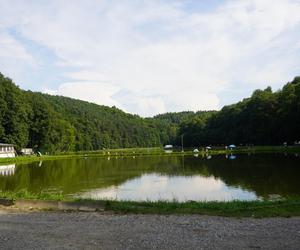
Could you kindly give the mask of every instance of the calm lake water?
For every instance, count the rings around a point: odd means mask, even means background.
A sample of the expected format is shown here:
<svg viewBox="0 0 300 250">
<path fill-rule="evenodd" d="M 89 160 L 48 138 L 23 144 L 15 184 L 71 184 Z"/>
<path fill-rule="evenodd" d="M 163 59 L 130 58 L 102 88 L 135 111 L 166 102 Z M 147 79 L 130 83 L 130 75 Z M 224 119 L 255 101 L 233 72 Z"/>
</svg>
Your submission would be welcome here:
<svg viewBox="0 0 300 250">
<path fill-rule="evenodd" d="M 234 156 L 215 156 L 206 158 L 190 156 L 156 156 L 129 158 L 93 158 L 49 161 L 18 165 L 11 164 L 0 167 L 0 191 L 16 191 L 25 189 L 33 193 L 43 192 L 54 193 L 62 193 L 67 196 L 72 196 L 99 199 L 105 198 L 125 200 L 171 200 L 175 199 L 179 201 L 196 200 L 194 201 L 213 200 L 226 201 L 235 199 L 242 200 L 252 200 L 264 198 L 273 198 L 295 196 L 300 196 L 300 155 L 266 154 L 249 155 L 245 154 Z"/>
</svg>

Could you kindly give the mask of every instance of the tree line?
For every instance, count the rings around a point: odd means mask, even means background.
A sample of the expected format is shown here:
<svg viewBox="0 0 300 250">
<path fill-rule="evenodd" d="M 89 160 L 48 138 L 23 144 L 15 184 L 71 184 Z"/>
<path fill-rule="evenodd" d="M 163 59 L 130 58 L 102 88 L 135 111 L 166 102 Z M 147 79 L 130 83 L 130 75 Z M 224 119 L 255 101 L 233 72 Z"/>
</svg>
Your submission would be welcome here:
<svg viewBox="0 0 300 250">
<path fill-rule="evenodd" d="M 190 119 L 185 120 L 179 124 L 177 140 L 177 144 L 179 140 L 179 135 L 184 135 L 185 146 L 224 145 L 232 144 L 243 145 L 281 145 L 284 143 L 291 145 L 300 143 L 300 77 L 296 77 L 293 81 L 286 84 L 282 89 L 275 92 L 269 87 L 263 90 L 255 90 L 250 98 L 247 98 L 233 105 L 224 106 L 220 111 L 207 114 L 200 116 L 195 116 Z"/>
<path fill-rule="evenodd" d="M 96 150 L 107 148 L 148 147 L 159 146 L 171 140 L 167 122 L 153 119 L 144 119 L 136 115 L 128 114 L 114 107 L 108 107 L 60 96 L 53 96 L 45 94 L 22 90 L 13 83 L 12 80 L 0 74 L 0 142 L 11 143 L 15 145 L 18 150 L 24 147 L 30 147 L 43 152 L 53 153 L 58 152 Z"/>
<path fill-rule="evenodd" d="M 286 142 L 292 143 L 300 140 L 300 77 L 296 77 L 293 81 L 288 83 L 280 90 L 275 92 L 269 87 L 264 90 L 255 90 L 251 97 L 229 106 L 225 106 L 219 111 L 182 112 L 161 114 L 151 118 L 144 118 L 126 113 L 114 107 L 108 107 L 61 96 L 55 96 L 22 90 L 14 84 L 12 80 L 0 74 L 0 142 L 14 144 L 18 150 L 24 147 L 30 147 L 45 153 L 96 150 L 107 148 L 145 147 L 160 146 L 166 144 L 180 145 L 182 134 L 184 138 L 184 146 L 191 146 L 237 144 L 274 145 Z"/>
</svg>

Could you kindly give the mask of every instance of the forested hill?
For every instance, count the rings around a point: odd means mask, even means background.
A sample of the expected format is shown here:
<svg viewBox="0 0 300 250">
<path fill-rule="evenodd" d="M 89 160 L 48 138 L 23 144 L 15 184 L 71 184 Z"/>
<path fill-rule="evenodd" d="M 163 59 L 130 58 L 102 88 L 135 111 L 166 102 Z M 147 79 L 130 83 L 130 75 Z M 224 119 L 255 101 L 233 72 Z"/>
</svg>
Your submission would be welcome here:
<svg viewBox="0 0 300 250">
<path fill-rule="evenodd" d="M 139 147 L 144 147 L 157 146 L 166 143 L 170 143 L 171 140 L 167 122 L 153 119 L 144 119 L 134 115 L 128 114 L 116 108 L 111 108 L 90 103 L 65 97 L 44 94 L 21 90 L 9 79 L 0 74 L 0 142 L 11 143 L 16 145 L 19 150 L 22 147 L 32 147 L 43 152 L 77 151 L 82 150 L 96 150 L 104 148 Z"/>
<path fill-rule="evenodd" d="M 211 116 L 216 113 L 218 112 L 214 111 L 200 111 L 196 112 L 188 111 L 184 111 L 182 112 L 172 112 L 161 114 L 154 116 L 154 119 L 165 121 L 169 123 L 174 125 L 178 125 L 184 122 L 186 122 L 193 119 L 199 119 L 206 120 Z"/>
<path fill-rule="evenodd" d="M 291 145 L 300 141 L 300 77 L 296 77 L 293 81 L 288 83 L 280 90 L 274 93 L 270 87 L 263 90 L 258 90 L 254 91 L 251 97 L 245 99 L 239 103 L 223 107 L 221 111 L 217 112 L 205 121 L 193 118 L 181 123 L 178 131 L 178 135 L 184 135 L 185 146 L 212 145 L 241 144 L 270 145 L 281 145 L 285 142 Z"/>
<path fill-rule="evenodd" d="M 108 107 L 60 96 L 54 96 L 21 90 L 9 79 L 0 74 L 0 142 L 16 144 L 17 149 L 24 147 L 31 147 L 41 151 L 50 153 L 66 151 L 98 150 L 104 148 L 143 147 L 158 146 L 165 144 L 180 144 L 180 138 L 183 134 L 185 146 L 223 145 L 228 144 L 254 144 L 258 145 L 268 144 L 272 145 L 276 144 L 280 145 L 284 142 L 292 143 L 300 140 L 300 77 L 296 77 L 292 82 L 286 84 L 280 91 L 272 92 L 271 88 L 254 91 L 253 95 L 236 104 L 223 107 L 221 111 L 206 111 L 169 113 L 158 115 L 153 118 L 142 118 L 136 115 L 128 114 L 114 107 Z"/>
</svg>

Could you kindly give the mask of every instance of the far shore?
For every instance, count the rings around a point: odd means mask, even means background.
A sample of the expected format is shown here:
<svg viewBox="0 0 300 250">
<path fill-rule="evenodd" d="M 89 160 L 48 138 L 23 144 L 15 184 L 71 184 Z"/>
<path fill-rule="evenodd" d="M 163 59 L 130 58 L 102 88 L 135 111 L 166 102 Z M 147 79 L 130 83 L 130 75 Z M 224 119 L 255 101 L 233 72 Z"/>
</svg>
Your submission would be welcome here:
<svg viewBox="0 0 300 250">
<path fill-rule="evenodd" d="M 224 155 L 228 154 L 257 153 L 300 153 L 300 146 L 252 146 L 250 147 L 246 146 L 242 146 L 232 150 L 221 147 L 218 147 L 208 150 L 203 147 L 198 147 L 199 152 L 194 152 L 194 148 L 190 148 L 183 151 L 177 148 L 173 150 L 165 150 L 162 148 L 157 147 L 153 148 L 136 148 L 114 149 L 108 149 L 96 151 L 65 152 L 58 153 L 54 154 L 45 154 L 41 156 L 31 155 L 33 156 L 17 156 L 13 158 L 0 158 L 0 164 L 27 163 L 41 161 L 51 160 L 70 159 L 74 158 L 97 157 L 101 157 L 105 158 L 110 157 L 127 157 L 150 156 L 184 156 L 193 155 L 200 156 L 204 157 L 208 155 Z"/>
</svg>

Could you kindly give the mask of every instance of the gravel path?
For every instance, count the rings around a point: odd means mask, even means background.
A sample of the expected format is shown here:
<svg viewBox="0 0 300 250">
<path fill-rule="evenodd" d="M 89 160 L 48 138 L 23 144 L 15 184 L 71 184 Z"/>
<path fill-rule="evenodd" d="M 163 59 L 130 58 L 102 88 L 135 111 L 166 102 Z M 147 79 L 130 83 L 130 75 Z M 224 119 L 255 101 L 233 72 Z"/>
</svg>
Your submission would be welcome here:
<svg viewBox="0 0 300 250">
<path fill-rule="evenodd" d="M 100 213 L 74 213 L 52 212 L 17 212 L 6 210 L 0 210 L 0 249 L 294 249 L 300 249 L 300 217 L 292 218 L 280 218 L 258 219 L 246 218 L 242 219 L 191 215 L 123 215 Z"/>
</svg>

